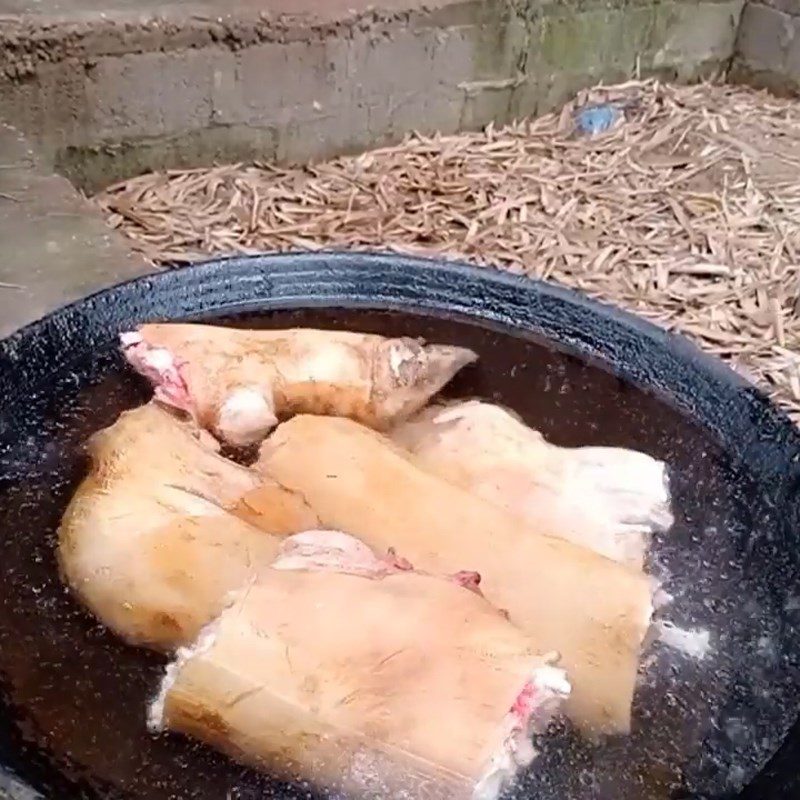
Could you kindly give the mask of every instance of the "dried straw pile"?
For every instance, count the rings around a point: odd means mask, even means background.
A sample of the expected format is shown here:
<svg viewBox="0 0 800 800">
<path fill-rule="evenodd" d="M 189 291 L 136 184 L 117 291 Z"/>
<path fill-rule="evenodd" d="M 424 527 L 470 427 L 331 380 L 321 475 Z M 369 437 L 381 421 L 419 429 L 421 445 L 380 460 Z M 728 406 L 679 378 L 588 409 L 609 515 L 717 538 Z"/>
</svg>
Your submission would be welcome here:
<svg viewBox="0 0 800 800">
<path fill-rule="evenodd" d="M 562 282 L 638 312 L 667 327 L 684 332 L 765 387 L 800 422 L 800 103 L 730 86 L 675 87 L 652 82 L 638 82 L 585 92 L 560 113 L 481 133 L 429 138 L 411 136 L 398 146 L 303 168 L 281 169 L 265 164 L 150 174 L 113 187 L 96 198 L 112 226 L 121 229 L 147 257 L 161 264 L 181 263 L 219 253 L 243 253 L 301 248 L 357 247 L 452 256 Z M 626 118 L 611 131 L 593 138 L 577 135 L 572 119 L 575 106 L 608 98 L 626 104 Z"/>
</svg>

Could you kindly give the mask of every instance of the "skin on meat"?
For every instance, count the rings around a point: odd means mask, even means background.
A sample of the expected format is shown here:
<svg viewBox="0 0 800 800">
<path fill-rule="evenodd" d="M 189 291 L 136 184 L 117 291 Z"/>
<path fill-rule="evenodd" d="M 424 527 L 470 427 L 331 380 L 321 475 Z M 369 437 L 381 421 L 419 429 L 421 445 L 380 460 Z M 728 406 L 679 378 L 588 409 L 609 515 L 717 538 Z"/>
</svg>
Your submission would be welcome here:
<svg viewBox="0 0 800 800">
<path fill-rule="evenodd" d="M 419 410 L 463 367 L 476 359 L 475 353 L 464 348 L 424 343 L 411 338 L 389 338 L 363 333 L 301 329 L 270 331 L 242 330 L 203 324 L 145 324 L 136 331 L 121 334 L 121 345 L 128 362 L 154 385 L 156 400 L 191 415 L 199 425 L 235 447 L 259 443 L 278 422 L 300 412 L 351 417 L 371 427 L 383 430 Z"/>
<path fill-rule="evenodd" d="M 536 756 L 532 735 L 543 732 L 570 690 L 564 673 L 538 652 L 531 641 L 483 598 L 454 580 L 421 573 L 374 553 L 361 542 L 336 531 L 310 531 L 289 539 L 274 565 L 245 586 L 228 607 L 168 669 L 149 715 L 153 730 L 171 729 L 200 739 L 240 761 L 291 779 L 302 779 L 318 787 L 369 798 L 425 798 L 431 800 L 494 800 Z"/>
<path fill-rule="evenodd" d="M 528 427 L 513 413 L 497 405 L 479 401 L 468 401 L 426 408 L 391 432 L 392 441 L 409 450 L 427 470 L 518 516 L 535 529 L 543 529 L 636 569 L 642 569 L 652 533 L 668 529 L 673 523 L 665 464 L 643 453 L 620 448 L 606 447 L 561 448 L 548 443 L 539 432 Z"/>
<path fill-rule="evenodd" d="M 453 573 L 465 567 L 480 572 L 482 593 L 496 607 L 503 610 L 543 650 L 559 651 L 573 687 L 567 710 L 574 722 L 589 734 L 628 732 L 641 648 L 651 625 L 653 582 L 643 574 L 558 537 L 557 532 L 534 527 L 517 517 L 421 467 L 414 456 L 378 433 L 347 419 L 299 416 L 279 426 L 262 447 L 256 468 L 288 489 L 302 493 L 324 527 L 346 531 L 381 553 L 393 546 L 416 567 L 436 574 Z"/>
<path fill-rule="evenodd" d="M 153 402 L 122 414 L 115 424 L 95 434 L 90 441 L 91 470 L 73 496 L 59 529 L 58 558 L 63 577 L 78 597 L 98 619 L 130 643 L 168 650 L 192 641 L 205 624 L 222 610 L 228 592 L 241 586 L 258 567 L 273 561 L 283 535 L 317 525 L 317 517 L 300 498 L 253 472 L 218 455 L 216 441 Z"/>
</svg>

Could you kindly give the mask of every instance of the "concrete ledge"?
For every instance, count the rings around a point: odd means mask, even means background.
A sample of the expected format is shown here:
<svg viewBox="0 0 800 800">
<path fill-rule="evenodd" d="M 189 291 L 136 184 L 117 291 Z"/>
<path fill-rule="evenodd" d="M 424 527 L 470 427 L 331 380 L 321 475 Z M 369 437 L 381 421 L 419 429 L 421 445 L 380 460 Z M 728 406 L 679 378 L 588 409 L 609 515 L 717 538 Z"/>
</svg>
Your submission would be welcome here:
<svg viewBox="0 0 800 800">
<path fill-rule="evenodd" d="M 796 0 L 757 0 L 757 4 L 768 6 L 790 14 L 794 14 L 796 15 L 800 13 L 800 6 Z M 749 2 L 754 2 L 754 0 L 749 0 Z"/>
<path fill-rule="evenodd" d="M 434 0 L 423 6 L 419 0 L 382 0 L 378 8 L 367 7 L 364 0 L 239 0 L 233 8 L 210 2 L 137 3 L 132 0 L 84 0 L 65 11 L 56 0 L 0 0 L 0 107 L 62 171 L 88 189 L 150 169 L 246 159 L 301 161 L 356 151 L 397 139 L 410 130 L 454 132 L 544 111 L 558 105 L 581 86 L 654 73 L 683 81 L 724 70 L 731 55 L 743 0 Z"/>
<path fill-rule="evenodd" d="M 21 135 L 9 126 L 0 125 L 0 338 L 56 308 L 109 285 L 152 271 L 152 266 L 132 253 L 119 234 L 109 229 L 97 211 L 81 197 L 65 178 L 54 174 L 40 163 Z"/>
<path fill-rule="evenodd" d="M 800 4 L 795 0 L 772 0 L 768 3 L 749 3 L 743 14 L 736 49 L 736 54 L 731 74 L 732 79 L 772 90 L 779 93 L 800 94 Z"/>
</svg>

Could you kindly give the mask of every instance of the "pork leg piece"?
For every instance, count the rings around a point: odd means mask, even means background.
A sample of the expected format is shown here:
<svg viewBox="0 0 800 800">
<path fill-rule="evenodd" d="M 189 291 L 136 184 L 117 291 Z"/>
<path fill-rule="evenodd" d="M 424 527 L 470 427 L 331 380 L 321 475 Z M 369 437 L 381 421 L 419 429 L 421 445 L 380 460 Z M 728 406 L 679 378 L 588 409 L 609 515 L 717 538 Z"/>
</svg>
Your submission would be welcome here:
<svg viewBox="0 0 800 800">
<path fill-rule="evenodd" d="M 482 574 L 481 590 L 496 607 L 509 611 L 511 621 L 520 626 L 542 649 L 559 651 L 573 687 L 568 707 L 569 715 L 584 731 L 595 732 L 627 732 L 641 646 L 650 626 L 653 584 L 648 577 L 561 538 L 542 534 L 555 532 L 527 525 L 523 520 L 420 468 L 412 455 L 379 434 L 348 419 L 298 416 L 280 426 L 262 446 L 257 468 L 287 488 L 301 493 L 317 514 L 323 527 L 340 529 L 359 538 L 378 551 L 396 547 L 418 568 L 444 574 L 466 567 Z"/>
<path fill-rule="evenodd" d="M 337 531 L 314 531 L 287 540 L 284 555 L 245 588 L 234 601 L 169 668 L 148 716 L 153 730 L 166 728 L 198 738 L 241 761 L 285 778 L 306 780 L 319 787 L 343 791 L 361 799 L 493 800 L 535 756 L 532 734 L 542 732 L 570 689 L 564 673 L 538 654 L 530 640 L 482 597 L 459 586 L 457 581 L 419 573 L 375 556 L 365 545 Z"/>
<path fill-rule="evenodd" d="M 154 403 L 122 414 L 116 423 L 94 435 L 88 445 L 92 468 L 70 502 L 59 530 L 58 559 L 63 577 L 79 598 L 103 623 L 129 642 L 167 650 L 194 640 L 202 626 L 221 612 L 228 591 L 239 588 L 258 566 L 272 563 L 280 543 L 279 535 L 294 533 L 317 525 L 317 518 L 300 498 L 217 454 L 215 441 Z"/>
<path fill-rule="evenodd" d="M 539 432 L 526 426 L 517 416 L 499 406 L 479 401 L 469 401 L 427 408 L 394 429 L 390 438 L 410 451 L 425 468 L 525 520 L 532 528 L 541 528 L 636 569 L 642 569 L 652 532 L 667 530 L 673 522 L 665 464 L 645 454 L 623 448 L 601 447 L 562 448 L 548 443 Z"/>
<path fill-rule="evenodd" d="M 128 361 L 155 385 L 155 399 L 191 414 L 199 424 L 233 446 L 247 446 L 260 442 L 278 421 L 299 412 L 351 417 L 380 430 L 422 408 L 461 368 L 477 358 L 473 351 L 456 347 L 423 344 L 414 339 L 385 337 L 361 333 L 301 329 L 257 331 L 193 324 L 151 324 L 122 335 L 121 340 Z"/>
</svg>

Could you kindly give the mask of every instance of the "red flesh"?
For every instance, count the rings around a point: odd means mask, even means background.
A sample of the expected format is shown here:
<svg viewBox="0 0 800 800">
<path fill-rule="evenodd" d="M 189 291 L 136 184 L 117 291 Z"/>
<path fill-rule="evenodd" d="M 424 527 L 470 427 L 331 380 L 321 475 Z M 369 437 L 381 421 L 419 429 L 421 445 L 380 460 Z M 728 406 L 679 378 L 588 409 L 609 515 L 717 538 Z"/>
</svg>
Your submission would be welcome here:
<svg viewBox="0 0 800 800">
<path fill-rule="evenodd" d="M 194 408 L 187 382 L 184 375 L 185 364 L 172 357 L 172 365 L 167 368 L 159 368 L 152 365 L 148 357 L 154 349 L 144 341 L 122 347 L 124 354 L 129 363 L 154 386 L 154 395 L 157 400 L 165 404 L 190 414 L 194 414 Z"/>
</svg>

